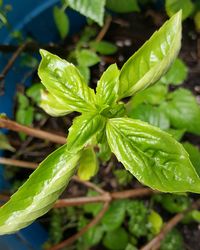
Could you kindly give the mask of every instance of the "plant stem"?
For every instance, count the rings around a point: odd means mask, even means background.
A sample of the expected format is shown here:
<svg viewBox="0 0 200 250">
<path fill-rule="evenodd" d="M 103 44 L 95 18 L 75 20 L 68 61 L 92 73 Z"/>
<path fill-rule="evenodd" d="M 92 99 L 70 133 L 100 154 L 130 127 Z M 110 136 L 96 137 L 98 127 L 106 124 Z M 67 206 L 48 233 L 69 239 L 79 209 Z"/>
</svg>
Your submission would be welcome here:
<svg viewBox="0 0 200 250">
<path fill-rule="evenodd" d="M 107 18 L 103 27 L 97 36 L 95 40 L 97 42 L 99 42 L 103 39 L 109 28 L 112 20 L 112 17 L 109 15 Z"/>
<path fill-rule="evenodd" d="M 36 163 L 29 162 L 23 161 L 13 159 L 3 158 L 5 157 L 0 157 L 0 164 L 15 166 L 25 168 L 36 169 L 38 164 Z"/>
<path fill-rule="evenodd" d="M 141 250 L 156 250 L 160 248 L 161 241 L 163 240 L 167 233 L 171 231 L 184 217 L 187 213 L 193 209 L 196 209 L 200 207 L 200 200 L 197 200 L 189 209 L 184 212 L 180 213 L 177 214 L 168 221 L 158 235 L 153 238 L 153 239 L 140 249 Z"/>
<path fill-rule="evenodd" d="M 78 239 L 92 227 L 96 225 L 101 219 L 107 210 L 108 210 L 110 202 L 105 202 L 102 209 L 92 221 L 84 227 L 77 233 L 69 238 L 58 244 L 48 249 L 49 250 L 58 250 L 62 248 L 66 247 L 72 244 Z"/>
<path fill-rule="evenodd" d="M 23 132 L 31 136 L 33 136 L 42 139 L 51 141 L 58 144 L 65 144 L 66 142 L 66 138 L 62 136 L 50 133 L 42 130 L 29 127 L 22 125 L 11 120 L 7 118 L 1 117 L 0 118 L 0 128 L 5 128 L 9 129 L 13 131 L 19 132 Z"/>
</svg>

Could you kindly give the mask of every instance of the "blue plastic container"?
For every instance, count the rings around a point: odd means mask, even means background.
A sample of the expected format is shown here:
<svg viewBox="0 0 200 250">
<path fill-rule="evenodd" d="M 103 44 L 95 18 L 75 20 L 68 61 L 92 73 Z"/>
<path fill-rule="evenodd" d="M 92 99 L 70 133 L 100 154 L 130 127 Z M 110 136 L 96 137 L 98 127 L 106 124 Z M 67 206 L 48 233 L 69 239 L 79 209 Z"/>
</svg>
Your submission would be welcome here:
<svg viewBox="0 0 200 250">
<path fill-rule="evenodd" d="M 8 19 L 13 31 L 16 30 L 20 30 L 26 36 L 31 37 L 41 43 L 58 42 L 59 36 L 53 20 L 52 7 L 61 1 L 57 0 L 4 0 L 4 4 L 12 4 L 13 10 L 8 15 Z M 42 244 L 47 240 L 47 232 L 39 225 L 41 224 L 35 222 L 30 226 L 20 231 L 19 233 L 0 237 L 0 249 L 5 250 L 42 250 Z M 6 113 L 7 116 L 12 118 L 13 114 L 13 99 L 16 89 L 16 84 L 20 82 L 25 71 L 16 62 L 6 77 L 5 84 L 5 94 L 0 97 L 0 113 Z M 85 18 L 76 12 L 69 10 L 67 13 L 70 19 L 70 34 L 71 34 L 81 29 L 85 22 Z M 0 30 L 0 44 L 10 44 L 14 43 L 7 30 L 4 28 Z M 0 71 L 4 68 L 11 55 L 0 55 Z M 0 167 L 0 190 L 7 187 L 8 183 L 3 179 L 3 167 Z M 26 85 L 30 84 L 30 80 L 27 80 Z M 0 155 L 4 154 L 0 151 Z"/>
</svg>

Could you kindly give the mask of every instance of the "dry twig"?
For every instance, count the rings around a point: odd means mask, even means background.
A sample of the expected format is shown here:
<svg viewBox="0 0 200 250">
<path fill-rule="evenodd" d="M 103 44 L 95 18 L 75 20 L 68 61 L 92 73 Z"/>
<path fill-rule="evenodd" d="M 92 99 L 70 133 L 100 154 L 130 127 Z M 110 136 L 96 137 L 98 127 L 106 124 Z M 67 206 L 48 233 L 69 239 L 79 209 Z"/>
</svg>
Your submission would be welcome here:
<svg viewBox="0 0 200 250">
<path fill-rule="evenodd" d="M 103 27 L 97 36 L 95 40 L 97 42 L 99 42 L 103 39 L 109 28 L 112 20 L 112 17 L 110 16 L 108 16 Z"/>
</svg>

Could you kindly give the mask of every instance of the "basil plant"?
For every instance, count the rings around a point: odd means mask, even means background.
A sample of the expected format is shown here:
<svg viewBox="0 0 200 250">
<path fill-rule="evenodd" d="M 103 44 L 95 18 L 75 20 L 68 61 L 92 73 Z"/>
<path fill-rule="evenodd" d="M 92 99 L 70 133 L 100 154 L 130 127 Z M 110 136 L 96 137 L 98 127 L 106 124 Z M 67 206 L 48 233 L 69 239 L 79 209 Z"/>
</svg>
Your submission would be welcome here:
<svg viewBox="0 0 200 250">
<path fill-rule="evenodd" d="M 151 37 L 123 66 L 120 71 L 115 63 L 110 65 L 97 83 L 96 92 L 87 85 L 83 77 L 74 65 L 44 50 L 40 51 L 42 58 L 38 72 L 42 82 L 46 89 L 42 96 L 41 107 L 49 114 L 53 116 L 62 116 L 75 111 L 81 113 L 74 120 L 67 137 L 67 143 L 48 156 L 39 166 L 22 186 L 0 210 L 0 234 L 9 234 L 27 226 L 40 216 L 46 213 L 52 206 L 66 187 L 70 179 L 75 173 L 88 149 L 92 151 L 94 146 L 98 145 L 100 149 L 111 150 L 124 167 L 142 183 L 156 190 L 164 192 L 189 192 L 200 193 L 200 180 L 183 146 L 174 139 L 167 133 L 143 121 L 127 118 L 123 98 L 132 96 L 150 86 L 161 78 L 167 71 L 179 52 L 181 44 L 181 12 L 178 12 L 157 31 Z M 93 175 L 95 171 L 91 169 L 88 174 Z M 91 162 L 93 154 L 87 152 L 87 156 L 91 154 Z"/>
</svg>

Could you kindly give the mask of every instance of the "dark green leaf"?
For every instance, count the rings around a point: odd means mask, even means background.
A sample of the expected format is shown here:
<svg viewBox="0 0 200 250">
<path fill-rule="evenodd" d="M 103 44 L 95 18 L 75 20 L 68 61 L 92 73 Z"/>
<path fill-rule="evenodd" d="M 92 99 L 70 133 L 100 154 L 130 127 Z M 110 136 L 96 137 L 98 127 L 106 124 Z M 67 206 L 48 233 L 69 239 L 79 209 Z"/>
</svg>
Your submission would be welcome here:
<svg viewBox="0 0 200 250">
<path fill-rule="evenodd" d="M 52 96 L 52 100 L 53 102 L 51 106 L 54 106 L 57 101 L 56 98 L 59 98 L 63 104 L 63 110 L 65 107 L 67 113 L 70 111 L 68 110 L 82 112 L 95 109 L 94 102 L 95 95 L 93 90 L 88 87 L 84 79 L 74 65 L 44 50 L 39 50 L 42 56 L 42 60 L 39 67 L 38 73 L 41 79 L 44 86 L 45 86 Z M 48 105 L 49 107 L 49 100 Z"/>
<path fill-rule="evenodd" d="M 117 180 L 117 181 L 120 185 L 125 186 L 131 182 L 133 178 L 131 174 L 127 171 L 123 169 L 117 169 L 119 170 L 114 170 L 114 174 Z"/>
<path fill-rule="evenodd" d="M 53 9 L 53 14 L 55 23 L 61 37 L 63 39 L 68 35 L 69 29 L 69 20 L 67 14 L 61 9 L 56 6 Z"/>
<path fill-rule="evenodd" d="M 108 120 L 106 131 L 108 140 L 111 150 L 125 167 L 128 170 L 142 183 L 151 187 L 151 188 L 166 192 L 187 192 L 187 191 L 199 193 L 200 191 L 200 180 L 196 172 L 189 159 L 189 157 L 183 146 L 176 141 L 167 133 L 142 121 L 129 119 L 130 118 L 116 118 Z"/>
<path fill-rule="evenodd" d="M 103 226 L 106 231 L 112 231 L 120 227 L 123 222 L 125 217 L 126 205 L 126 201 L 122 201 L 121 200 L 117 201 L 113 201 L 108 210 L 105 214 L 101 221 Z"/>
<path fill-rule="evenodd" d="M 85 204 L 83 207 L 83 208 L 86 213 L 90 213 L 94 216 L 96 216 L 101 210 L 103 206 L 102 203 L 87 203 L 89 204 Z M 92 190 L 89 190 L 87 194 L 88 197 L 94 196 L 98 196 L 100 194 Z"/>
<path fill-rule="evenodd" d="M 182 18 L 183 20 L 190 16 L 192 13 L 194 9 L 194 5 L 192 1 L 190 0 L 166 0 L 165 3 L 165 5 L 166 11 L 169 17 L 173 16 L 177 11 L 182 10 Z"/>
<path fill-rule="evenodd" d="M 179 12 L 169 20 L 156 32 L 152 36 L 131 58 L 126 62 L 122 68 L 119 79 L 119 97 L 121 98 L 131 96 L 137 92 L 142 90 L 146 88 L 154 83 L 159 80 L 162 75 L 166 72 L 176 57 L 180 49 L 181 43 L 181 12 Z"/>
<path fill-rule="evenodd" d="M 31 224 L 34 220 L 47 212 L 51 208 L 53 204 L 58 198 L 65 188 L 70 179 L 74 173 L 78 161 L 80 156 L 79 154 L 72 154 L 68 152 L 65 145 L 60 148 L 47 157 L 39 166 L 20 189 L 18 190 L 4 206 L 0 208 L 0 233 L 1 235 L 14 232 Z"/>
<path fill-rule="evenodd" d="M 87 17 L 91 18 L 93 20 L 102 26 L 103 24 L 104 12 L 105 0 L 75 0 L 77 1 L 72 0 L 68 0 L 69 6 Z"/>
<path fill-rule="evenodd" d="M 176 229 L 172 229 L 165 237 L 161 242 L 160 250 L 184 250 L 184 243 L 183 238 L 179 231 Z"/>
<path fill-rule="evenodd" d="M 89 42 L 91 43 L 89 44 L 91 48 L 95 50 L 97 52 L 103 55 L 111 55 L 117 52 L 117 46 L 109 42 L 105 41 L 91 41 L 93 42 Z"/>
<path fill-rule="evenodd" d="M 199 135 L 200 135 L 200 107 L 192 93 L 188 90 L 181 88 L 180 88 L 168 95 L 168 102 L 166 102 L 162 105 L 162 109 L 168 116 L 170 120 L 171 125 L 175 128 L 180 129 L 185 129 L 189 132 Z"/>
<path fill-rule="evenodd" d="M 89 67 L 90 67 L 98 63 L 99 61 L 100 63 L 100 59 L 98 55 L 94 52 L 90 50 L 86 49 L 81 49 L 83 50 L 77 51 L 76 55 L 78 63 L 80 66 Z"/>
<path fill-rule="evenodd" d="M 90 178 L 94 176 L 97 173 L 99 166 L 97 158 L 93 148 L 91 147 L 87 147 L 89 148 L 86 148 L 82 151 L 81 156 L 79 162 L 78 175 L 81 180 L 90 180 Z"/>
<path fill-rule="evenodd" d="M 103 244 L 107 249 L 114 250 L 121 250 L 125 249 L 127 244 L 128 244 L 128 235 L 124 228 L 119 228 L 115 230 L 107 232 L 103 240 Z"/>
<path fill-rule="evenodd" d="M 137 11 L 137 12 L 141 10 L 140 9 L 138 5 L 138 1 L 136 0 L 128 0 L 124 1 L 120 0 L 107 0 L 106 3 L 106 7 L 111 10 L 118 13 L 126 13 L 130 12 Z"/>
</svg>

